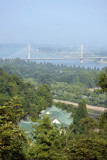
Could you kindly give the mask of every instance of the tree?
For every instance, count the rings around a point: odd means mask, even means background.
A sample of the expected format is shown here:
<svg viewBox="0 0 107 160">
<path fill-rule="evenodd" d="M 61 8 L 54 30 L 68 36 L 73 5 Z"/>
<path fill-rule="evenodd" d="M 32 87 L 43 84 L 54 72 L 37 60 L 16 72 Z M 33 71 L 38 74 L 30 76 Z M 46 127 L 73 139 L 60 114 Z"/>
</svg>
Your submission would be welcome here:
<svg viewBox="0 0 107 160">
<path fill-rule="evenodd" d="M 88 113 L 86 108 L 86 104 L 85 100 L 81 100 L 78 105 L 77 112 L 76 111 L 75 120 L 74 118 L 75 123 L 77 123 L 83 118 L 87 118 L 88 117 Z"/>
<path fill-rule="evenodd" d="M 75 139 L 75 138 L 69 142 L 69 144 L 66 150 L 67 160 L 106 160 L 107 158 L 107 151 L 106 153 L 107 145 L 107 141 L 105 140 L 95 138 L 95 139 L 85 137 L 83 138 L 80 137 L 80 138 Z"/>
<path fill-rule="evenodd" d="M 40 75 L 38 79 L 40 79 L 38 81 L 40 82 L 38 83 L 50 85 L 51 83 L 51 78 L 50 74 L 44 73 L 41 75 Z"/>
<path fill-rule="evenodd" d="M 99 80 L 97 84 L 98 85 L 101 87 L 101 92 L 100 90 L 101 93 L 106 92 L 107 92 L 107 67 L 100 73 L 99 78 Z"/>
<path fill-rule="evenodd" d="M 98 128 L 98 124 L 93 118 L 89 117 L 85 118 L 83 118 L 80 120 L 78 128 L 79 128 L 80 132 L 85 134 L 88 135 L 89 135 L 91 131 L 94 131 L 94 129 Z"/>
<path fill-rule="evenodd" d="M 20 108 L 19 99 L 16 97 L 14 97 L 14 98 L 3 106 L 0 106 L 0 159 L 5 160 L 25 160 L 26 158 L 25 151 L 26 153 L 26 147 L 25 143 L 27 142 L 26 137 L 22 130 L 20 129 L 19 128 L 17 124 L 19 120 L 23 113 L 21 109 Z"/>
<path fill-rule="evenodd" d="M 52 103 L 52 95 L 49 87 L 47 86 L 49 85 L 44 84 L 41 86 L 39 86 L 36 92 L 37 96 L 39 96 L 39 99 L 41 97 L 45 99 L 47 103 L 47 107 L 51 107 Z"/>
<path fill-rule="evenodd" d="M 106 137 L 107 133 L 107 108 L 101 116 L 101 119 L 100 117 L 98 122 L 99 124 L 99 136 L 104 139 L 107 140 L 107 135 Z"/>
<path fill-rule="evenodd" d="M 35 160 L 63 160 L 64 153 L 63 155 L 62 152 L 61 142 L 62 143 L 60 140 L 60 135 L 59 130 L 54 127 L 56 126 L 52 126 L 49 117 L 45 116 L 47 117 L 45 117 L 41 120 L 40 120 L 38 125 L 36 125 L 35 130 L 33 133 L 34 137 L 36 137 L 36 141 L 33 143 L 32 147 L 29 152 L 30 156 Z"/>
<path fill-rule="evenodd" d="M 74 128 L 72 128 L 74 132 L 78 132 L 81 133 L 81 126 L 80 128 L 79 123 L 83 118 L 87 118 L 88 117 L 88 113 L 86 107 L 86 102 L 83 100 L 81 100 L 78 105 L 78 107 L 76 113 L 74 115 L 74 123 L 72 127 Z"/>
</svg>

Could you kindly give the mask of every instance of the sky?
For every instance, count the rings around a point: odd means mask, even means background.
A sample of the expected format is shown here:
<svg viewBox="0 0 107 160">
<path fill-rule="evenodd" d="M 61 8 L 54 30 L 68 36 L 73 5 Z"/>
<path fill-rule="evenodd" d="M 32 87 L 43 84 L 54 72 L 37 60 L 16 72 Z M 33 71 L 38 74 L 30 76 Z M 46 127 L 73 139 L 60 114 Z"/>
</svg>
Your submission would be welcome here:
<svg viewBox="0 0 107 160">
<path fill-rule="evenodd" d="M 27 43 L 36 44 L 69 44 L 76 43 L 103 44 L 107 44 L 107 0 L 0 0 L 0 43 L 18 43 L 29 44 Z"/>
</svg>

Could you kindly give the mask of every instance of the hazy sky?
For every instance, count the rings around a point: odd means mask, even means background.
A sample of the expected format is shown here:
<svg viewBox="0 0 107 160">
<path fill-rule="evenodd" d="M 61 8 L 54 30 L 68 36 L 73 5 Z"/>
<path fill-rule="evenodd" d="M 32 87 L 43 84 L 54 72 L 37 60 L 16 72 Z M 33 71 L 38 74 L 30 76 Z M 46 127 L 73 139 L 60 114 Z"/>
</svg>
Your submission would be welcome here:
<svg viewBox="0 0 107 160">
<path fill-rule="evenodd" d="M 102 43 L 107 44 L 107 0 L 0 0 L 0 43 L 23 43 L 46 44 L 62 44 L 83 43 Z"/>
</svg>

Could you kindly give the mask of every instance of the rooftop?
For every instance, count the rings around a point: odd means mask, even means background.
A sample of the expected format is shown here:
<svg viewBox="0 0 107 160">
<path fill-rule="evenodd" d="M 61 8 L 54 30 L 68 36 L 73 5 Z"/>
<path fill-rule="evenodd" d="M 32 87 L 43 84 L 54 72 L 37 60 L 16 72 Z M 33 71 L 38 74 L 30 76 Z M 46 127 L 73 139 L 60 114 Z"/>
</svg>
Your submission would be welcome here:
<svg viewBox="0 0 107 160">
<path fill-rule="evenodd" d="M 60 126 L 67 127 L 73 122 L 73 118 L 71 117 L 72 113 L 67 113 L 66 110 L 63 110 L 54 106 L 53 106 L 49 108 L 47 108 L 43 113 L 42 111 L 40 115 L 41 119 L 44 115 L 48 115 L 50 118 L 52 124 L 55 123 L 56 123 L 56 124 L 59 128 L 59 126 L 62 127 Z"/>
</svg>

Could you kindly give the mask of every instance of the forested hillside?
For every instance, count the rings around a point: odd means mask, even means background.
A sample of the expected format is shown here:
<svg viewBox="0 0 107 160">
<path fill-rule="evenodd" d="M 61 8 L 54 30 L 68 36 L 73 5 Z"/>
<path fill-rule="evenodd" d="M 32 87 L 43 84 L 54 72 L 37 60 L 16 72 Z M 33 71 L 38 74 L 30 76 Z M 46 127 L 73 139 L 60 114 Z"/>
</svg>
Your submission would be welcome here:
<svg viewBox="0 0 107 160">
<path fill-rule="evenodd" d="M 95 68 L 96 69 L 92 69 L 88 68 L 88 69 L 72 66 L 74 67 L 70 66 L 69 67 L 64 65 L 54 65 L 50 63 L 39 63 L 41 64 L 31 61 L 32 62 L 28 61 L 21 60 L 17 58 L 18 59 L 8 60 L 8 59 L 4 61 L 1 58 L 0 61 L 0 66 L 6 71 L 10 74 L 15 73 L 20 77 L 23 78 L 33 78 L 33 79 L 35 82 L 49 84 L 49 85 L 55 82 L 65 82 L 69 84 L 74 83 L 82 83 L 88 87 L 96 87 L 97 78 L 99 73 L 99 70 Z"/>
<path fill-rule="evenodd" d="M 33 120 L 34 117 L 34 119 L 38 117 L 39 112 L 47 107 L 50 107 L 52 104 L 52 96 L 49 87 L 46 85 L 45 84 L 39 87 L 37 88 L 39 89 L 35 89 L 35 86 L 31 85 L 30 83 L 26 83 L 20 78 L 15 74 L 10 75 L 7 73 L 3 71 L 4 70 L 0 68 L 0 105 L 2 105 L 6 102 L 7 102 L 12 99 L 12 98 L 16 96 L 20 99 L 20 103 L 25 113 L 25 117 L 26 115 L 30 115 Z"/>
<path fill-rule="evenodd" d="M 66 100 L 75 102 L 79 102 L 81 99 L 85 99 L 87 103 L 93 105 L 106 107 L 107 105 L 107 98 L 105 93 L 101 94 L 99 94 L 95 88 L 97 87 L 98 77 L 100 72 L 101 71 L 95 68 L 94 69 L 86 68 L 88 69 L 73 66 L 55 65 L 48 63 L 39 63 L 41 64 L 31 61 L 25 61 L 18 59 L 12 60 L 8 60 L 8 59 L 4 61 L 0 58 L 0 66 L 6 71 L 10 74 L 16 74 L 21 78 L 23 78 L 25 82 L 29 82 L 35 86 L 35 88 L 43 84 L 48 84 L 51 89 L 53 97 L 53 98 L 58 99 Z"/>
<path fill-rule="evenodd" d="M 107 111 L 105 111 L 97 121 L 88 116 L 86 108 L 86 104 L 85 100 L 81 100 L 78 105 L 78 109 L 73 109 L 71 105 L 65 105 L 60 103 L 56 105 L 73 113 L 74 122 L 65 131 L 63 127 L 57 129 L 56 125 L 52 126 L 49 117 L 47 116 L 40 120 L 38 120 L 38 115 L 40 111 L 52 105 L 52 96 L 49 88 L 47 84 L 43 84 L 35 89 L 35 87 L 29 83 L 26 83 L 15 74 L 10 75 L 6 72 L 5 72 L 0 67 L 0 159 L 3 160 L 59 160 L 93 160 L 107 160 L 107 151 L 106 153 L 107 145 Z M 34 130 L 32 132 L 33 140 L 27 136 L 23 130 L 17 126 L 20 119 L 24 118 L 27 116 L 38 123 L 34 126 Z M 106 88 L 107 90 L 107 85 L 105 80 L 107 76 L 106 70 L 100 74 L 99 78 L 98 83 L 101 88 L 99 92 L 103 92 L 107 93 Z"/>
</svg>

